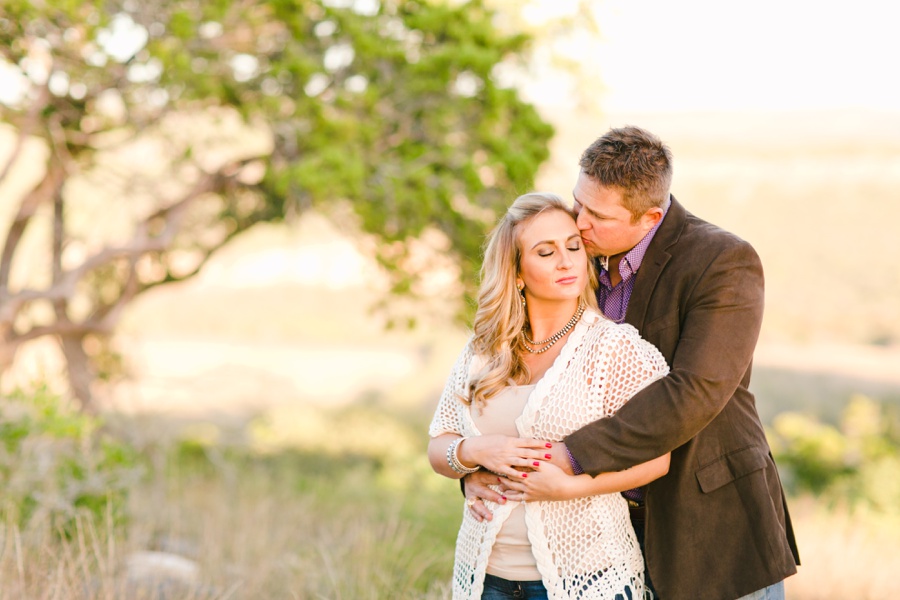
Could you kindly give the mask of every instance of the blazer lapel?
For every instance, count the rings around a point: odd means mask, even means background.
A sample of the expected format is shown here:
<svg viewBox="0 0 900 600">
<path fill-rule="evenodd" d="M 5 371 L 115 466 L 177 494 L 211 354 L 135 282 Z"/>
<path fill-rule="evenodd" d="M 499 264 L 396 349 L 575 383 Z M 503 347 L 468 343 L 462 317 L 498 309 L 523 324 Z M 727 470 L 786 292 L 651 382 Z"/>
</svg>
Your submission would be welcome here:
<svg viewBox="0 0 900 600">
<path fill-rule="evenodd" d="M 648 248 L 640 268 L 636 276 L 635 283 L 627 308 L 625 322 L 632 325 L 641 331 L 644 324 L 649 306 L 649 301 L 655 289 L 662 270 L 672 257 L 668 250 L 675 243 L 680 236 L 686 221 L 687 213 L 683 206 L 672 195 L 671 204 L 662 224 L 656 233 Z"/>
</svg>

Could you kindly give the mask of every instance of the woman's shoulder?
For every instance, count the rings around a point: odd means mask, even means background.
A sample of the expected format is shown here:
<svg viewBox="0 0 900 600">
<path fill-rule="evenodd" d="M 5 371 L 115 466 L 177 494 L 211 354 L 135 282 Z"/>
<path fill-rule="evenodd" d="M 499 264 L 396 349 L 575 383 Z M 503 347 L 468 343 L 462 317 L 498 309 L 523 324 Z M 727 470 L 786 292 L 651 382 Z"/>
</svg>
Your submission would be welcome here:
<svg viewBox="0 0 900 600">
<path fill-rule="evenodd" d="M 594 308 L 587 308 L 582 319 L 589 328 L 589 335 L 596 337 L 606 336 L 637 339 L 641 339 L 639 332 L 634 326 L 626 323 L 617 323 L 606 317 Z"/>
<path fill-rule="evenodd" d="M 607 345 L 631 349 L 631 352 L 649 352 L 654 355 L 660 353 L 655 345 L 644 339 L 633 325 L 625 323 L 617 323 L 607 318 L 593 309 L 589 323 L 590 329 L 585 341 L 590 344 L 602 343 Z"/>
</svg>

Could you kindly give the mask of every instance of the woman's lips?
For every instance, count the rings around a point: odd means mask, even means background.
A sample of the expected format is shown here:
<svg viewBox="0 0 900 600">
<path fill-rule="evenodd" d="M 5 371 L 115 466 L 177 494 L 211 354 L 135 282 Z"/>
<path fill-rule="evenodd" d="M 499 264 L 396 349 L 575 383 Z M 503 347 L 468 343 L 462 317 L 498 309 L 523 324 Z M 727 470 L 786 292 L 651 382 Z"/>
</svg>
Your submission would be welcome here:
<svg viewBox="0 0 900 600">
<path fill-rule="evenodd" d="M 556 281 L 556 283 L 565 285 L 574 283 L 578 280 L 577 276 L 571 276 L 573 277 L 568 277 L 562 278 Z"/>
</svg>

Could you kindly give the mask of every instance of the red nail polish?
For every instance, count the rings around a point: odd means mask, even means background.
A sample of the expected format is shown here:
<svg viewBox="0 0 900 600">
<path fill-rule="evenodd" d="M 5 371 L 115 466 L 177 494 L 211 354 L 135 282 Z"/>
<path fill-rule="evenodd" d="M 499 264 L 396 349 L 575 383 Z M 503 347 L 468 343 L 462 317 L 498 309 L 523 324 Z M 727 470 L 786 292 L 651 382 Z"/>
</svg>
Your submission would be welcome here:
<svg viewBox="0 0 900 600">
<path fill-rule="evenodd" d="M 527 477 L 527 473 L 522 473 L 522 477 L 525 478 Z"/>
<path fill-rule="evenodd" d="M 539 467 L 540 465 L 541 464 L 537 461 L 534 461 L 533 464 L 534 467 Z"/>
<path fill-rule="evenodd" d="M 507 501 L 507 500 L 506 496 L 501 496 L 502 501 Z"/>
<path fill-rule="evenodd" d="M 544 455 L 545 459 L 549 460 L 551 459 L 551 455 L 550 454 L 546 454 Z"/>
<path fill-rule="evenodd" d="M 547 448 L 552 448 L 552 444 L 550 443 L 546 443 L 545 446 Z"/>
</svg>

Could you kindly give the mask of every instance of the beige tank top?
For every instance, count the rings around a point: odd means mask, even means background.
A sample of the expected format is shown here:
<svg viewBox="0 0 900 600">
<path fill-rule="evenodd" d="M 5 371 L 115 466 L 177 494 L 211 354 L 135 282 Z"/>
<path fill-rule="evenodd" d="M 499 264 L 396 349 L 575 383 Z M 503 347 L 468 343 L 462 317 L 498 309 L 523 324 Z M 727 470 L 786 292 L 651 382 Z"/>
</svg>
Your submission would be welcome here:
<svg viewBox="0 0 900 600">
<path fill-rule="evenodd" d="M 489 558 L 486 573 L 513 581 L 532 581 L 541 579 L 527 534 L 524 504 L 519 503 L 512 511 L 509 517 L 501 527 Z M 507 387 L 488 401 L 482 410 L 474 409 L 472 413 L 473 419 L 479 431 L 483 434 L 500 434 L 518 437 L 515 421 L 522 413 L 529 396 L 535 385 Z"/>
</svg>

